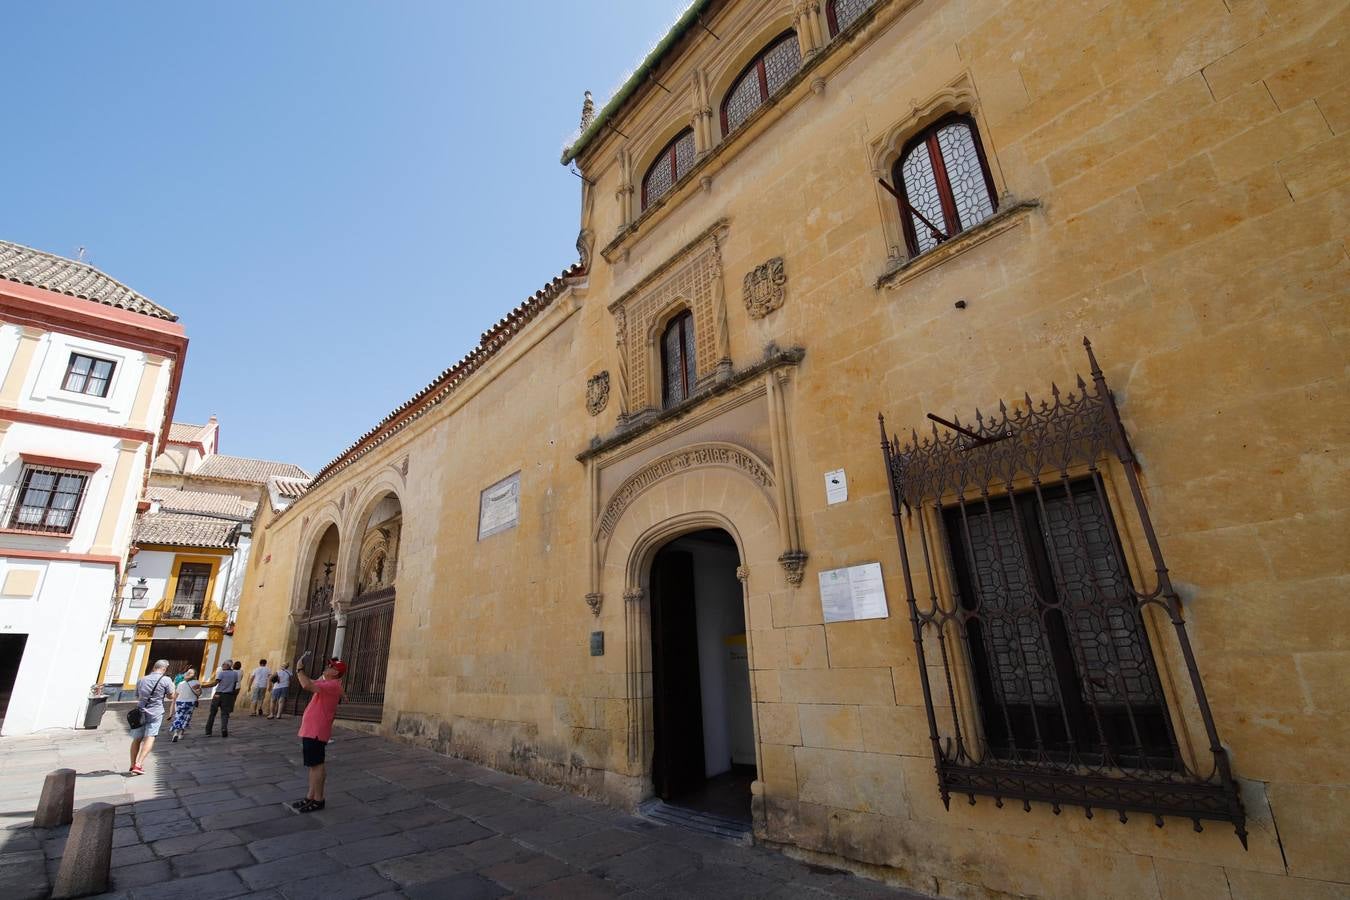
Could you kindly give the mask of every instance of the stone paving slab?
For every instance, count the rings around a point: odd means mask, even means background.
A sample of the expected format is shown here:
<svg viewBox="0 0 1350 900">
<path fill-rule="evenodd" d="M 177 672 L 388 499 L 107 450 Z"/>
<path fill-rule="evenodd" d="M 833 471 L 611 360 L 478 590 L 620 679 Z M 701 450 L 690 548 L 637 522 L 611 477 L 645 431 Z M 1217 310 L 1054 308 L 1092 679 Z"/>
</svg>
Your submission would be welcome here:
<svg viewBox="0 0 1350 900">
<path fill-rule="evenodd" d="M 9 900 L 46 898 L 62 855 L 67 828 L 35 829 L 30 825 L 46 772 L 63 767 L 76 768 L 76 809 L 99 799 L 116 805 L 112 891 L 103 897 L 130 900 L 191 897 L 195 900 L 244 896 L 293 900 L 382 897 L 483 898 L 692 897 L 830 897 L 921 898 L 916 894 L 798 862 L 765 848 L 747 847 L 646 820 L 535 782 L 341 727 L 330 745 L 328 807 L 318 814 L 296 815 L 283 806 L 306 789 L 294 719 L 271 721 L 236 715 L 228 739 L 192 731 L 181 743 L 159 742 L 142 777 L 125 774 L 129 742 L 121 716 L 108 716 L 98 731 L 55 731 L 0 741 L 0 897 Z"/>
</svg>

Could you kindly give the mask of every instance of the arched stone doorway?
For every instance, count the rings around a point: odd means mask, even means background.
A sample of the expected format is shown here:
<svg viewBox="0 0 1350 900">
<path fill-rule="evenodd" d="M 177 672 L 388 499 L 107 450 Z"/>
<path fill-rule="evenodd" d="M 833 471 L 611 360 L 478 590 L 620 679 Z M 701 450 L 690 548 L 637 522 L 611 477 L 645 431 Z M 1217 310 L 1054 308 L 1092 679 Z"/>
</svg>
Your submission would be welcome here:
<svg viewBox="0 0 1350 900">
<path fill-rule="evenodd" d="M 698 446 L 658 456 L 625 478 L 596 513 L 596 556 L 600 627 L 622 638 L 612 671 L 623 673 L 627 729 L 618 746 L 625 752 L 610 759 L 609 787 L 616 799 L 635 806 L 658 795 L 655 763 L 656 735 L 651 615 L 653 564 L 662 550 L 691 534 L 715 532 L 724 547 L 729 535 L 738 565 L 732 569 L 744 618 L 752 710 L 758 700 L 754 672 L 758 667 L 757 641 L 773 637 L 771 592 L 790 584 L 784 565 L 785 526 L 774 500 L 781 491 L 773 473 L 762 460 L 742 448 L 716 444 L 716 453 L 702 455 Z M 752 712 L 752 729 L 756 751 L 756 780 L 751 789 L 755 795 L 762 794 L 765 772 L 757 720 Z M 751 808 L 757 826 L 762 823 L 763 807 L 757 796 Z M 673 465 L 672 458 L 691 464 Z"/>
<path fill-rule="evenodd" d="M 653 734 L 652 782 L 656 796 L 668 804 L 751 824 L 751 787 L 757 772 L 745 609 L 737 571 L 741 563 L 736 542 L 727 531 L 716 528 L 688 532 L 661 546 L 652 559 L 649 575 Z"/>
<path fill-rule="evenodd" d="M 313 544 L 309 563 L 292 614 L 296 624 L 296 645 L 290 662 L 297 660 L 308 650 L 312 656 L 309 672 L 314 672 L 319 662 L 332 655 L 337 637 L 338 621 L 333 605 L 336 571 L 340 547 L 340 533 L 336 523 L 330 522 Z M 309 694 L 300 689 L 298 681 L 293 678 L 286 704 L 288 711 L 295 715 L 301 712 L 308 701 Z"/>
<path fill-rule="evenodd" d="M 340 710 L 341 717 L 379 722 L 382 717 L 394 613 L 403 517 L 400 500 L 392 490 L 381 489 L 360 508 L 357 517 L 359 542 L 355 544 L 345 567 L 352 570 L 346 582 L 350 586 L 347 599 L 340 603 L 344 624 L 339 638 L 340 654 L 348 665 L 344 687 L 347 699 Z"/>
</svg>

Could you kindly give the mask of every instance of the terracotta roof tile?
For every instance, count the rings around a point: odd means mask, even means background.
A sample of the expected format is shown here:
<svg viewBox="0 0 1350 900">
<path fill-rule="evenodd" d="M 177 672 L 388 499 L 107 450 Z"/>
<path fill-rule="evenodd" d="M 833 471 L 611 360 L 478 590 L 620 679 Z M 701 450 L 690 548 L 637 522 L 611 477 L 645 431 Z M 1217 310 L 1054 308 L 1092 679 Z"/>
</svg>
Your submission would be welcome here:
<svg viewBox="0 0 1350 900">
<path fill-rule="evenodd" d="M 232 537 L 240 523 L 220 518 L 162 511 L 157 513 L 145 513 L 138 517 L 134 541 L 138 544 L 162 544 L 178 546 L 224 548 L 233 547 Z"/>
<path fill-rule="evenodd" d="M 311 480 L 307 478 L 294 478 L 279 476 L 272 476 L 268 481 L 276 486 L 276 491 L 279 496 L 293 500 L 302 495 L 308 488 Z"/>
<path fill-rule="evenodd" d="M 0 279 L 20 283 L 169 321 L 178 321 L 175 314 L 90 265 L 11 242 L 0 240 Z"/>
<path fill-rule="evenodd" d="M 172 422 L 170 427 L 168 440 L 172 442 L 191 443 L 200 439 L 208 426 L 176 422 Z"/>
<path fill-rule="evenodd" d="M 187 490 L 164 486 L 150 485 L 146 491 L 147 499 L 159 501 L 161 510 L 167 512 L 200 513 L 225 516 L 239 520 L 251 520 L 256 512 L 257 503 L 234 495 Z"/>
<path fill-rule="evenodd" d="M 189 477 L 243 481 L 263 484 L 273 475 L 291 478 L 309 479 L 309 473 L 300 467 L 289 463 L 216 454 L 208 457 L 195 471 L 187 473 Z"/>
</svg>

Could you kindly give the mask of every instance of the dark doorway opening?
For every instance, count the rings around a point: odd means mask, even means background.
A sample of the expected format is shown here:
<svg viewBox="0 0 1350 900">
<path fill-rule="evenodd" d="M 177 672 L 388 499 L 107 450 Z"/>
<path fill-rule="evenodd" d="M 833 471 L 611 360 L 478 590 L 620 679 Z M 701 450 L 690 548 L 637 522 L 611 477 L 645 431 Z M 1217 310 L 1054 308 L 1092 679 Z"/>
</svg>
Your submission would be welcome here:
<svg viewBox="0 0 1350 900">
<path fill-rule="evenodd" d="M 0 729 L 2 727 L 19 669 L 27 639 L 27 634 L 0 634 Z"/>
<path fill-rule="evenodd" d="M 751 784 L 757 775 L 742 587 L 735 574 L 740 561 L 735 543 L 726 531 L 711 529 L 685 535 L 664 546 L 654 558 L 651 573 L 651 607 L 654 733 L 653 781 L 657 796 L 666 803 L 749 823 L 751 816 Z"/>
<path fill-rule="evenodd" d="M 165 674 L 173 677 L 189 668 L 195 669 L 200 676 L 206 648 L 206 640 L 191 640 L 163 639 L 152 641 L 146 665 L 146 670 L 142 675 L 149 674 L 155 662 L 161 659 L 169 660 L 169 667 Z"/>
</svg>

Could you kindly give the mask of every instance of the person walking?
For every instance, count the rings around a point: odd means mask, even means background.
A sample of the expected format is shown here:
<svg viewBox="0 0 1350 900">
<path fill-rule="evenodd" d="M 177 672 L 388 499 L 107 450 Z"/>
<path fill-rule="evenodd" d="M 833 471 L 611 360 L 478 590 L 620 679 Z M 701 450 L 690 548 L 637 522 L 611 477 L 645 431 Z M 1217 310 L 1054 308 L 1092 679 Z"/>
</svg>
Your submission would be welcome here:
<svg viewBox="0 0 1350 900">
<path fill-rule="evenodd" d="M 325 667 L 321 678 L 314 680 L 306 674 L 303 661 L 297 666 L 295 674 L 302 688 L 311 691 L 313 695 L 305 709 L 298 734 L 302 743 L 302 761 L 308 772 L 308 791 L 306 797 L 289 805 L 292 810 L 299 813 L 317 812 L 324 808 L 326 773 L 325 754 L 338 704 L 344 697 L 341 680 L 348 666 L 338 658 L 332 658 Z"/>
<path fill-rule="evenodd" d="M 271 700 L 271 708 L 268 719 L 279 719 L 282 713 L 287 692 L 292 679 L 292 674 L 284 661 L 272 677 Z"/>
<path fill-rule="evenodd" d="M 265 659 L 261 659 L 258 666 L 251 674 L 251 694 L 252 716 L 262 716 L 266 714 L 265 708 L 268 704 L 268 689 L 272 672 Z"/>
<path fill-rule="evenodd" d="M 240 672 L 232 666 L 230 660 L 224 660 L 214 681 L 203 683 L 202 687 L 215 687 L 212 698 L 204 734 L 211 737 L 217 713 L 221 714 L 221 736 L 227 739 L 229 717 L 234 708 L 240 684 Z"/>
<path fill-rule="evenodd" d="M 166 674 L 170 662 L 162 659 L 155 662 L 151 672 L 139 680 L 136 687 L 137 708 L 141 714 L 141 725 L 131 729 L 130 763 L 129 772 L 134 775 L 144 774 L 143 766 L 153 747 L 163 719 L 165 699 L 175 699 L 176 693 L 173 682 Z"/>
<path fill-rule="evenodd" d="M 189 727 L 193 713 L 198 704 L 202 689 L 194 668 L 189 668 L 182 674 L 183 679 L 175 683 L 177 694 L 171 726 L 171 742 L 178 742 Z"/>
</svg>

